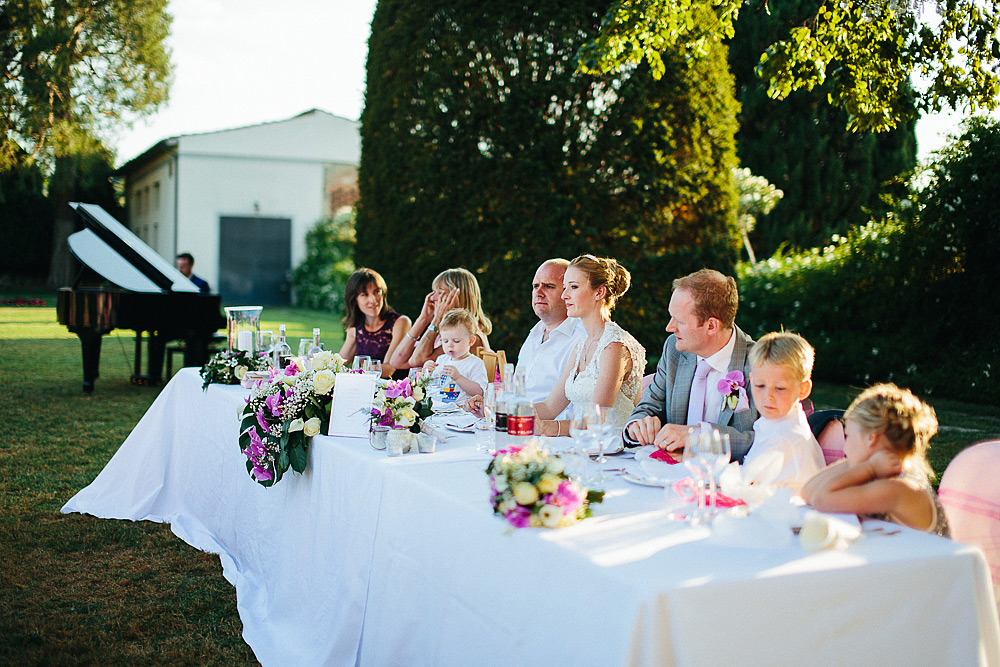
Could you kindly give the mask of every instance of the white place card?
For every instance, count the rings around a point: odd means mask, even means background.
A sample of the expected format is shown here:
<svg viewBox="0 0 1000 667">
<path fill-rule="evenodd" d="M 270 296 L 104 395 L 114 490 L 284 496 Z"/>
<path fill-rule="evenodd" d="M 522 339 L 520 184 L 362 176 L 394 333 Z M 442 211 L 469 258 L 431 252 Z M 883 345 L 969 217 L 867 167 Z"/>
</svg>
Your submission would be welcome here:
<svg viewBox="0 0 1000 667">
<path fill-rule="evenodd" d="M 377 379 L 375 375 L 356 373 L 338 373 L 332 399 L 328 435 L 368 438 L 370 429 L 370 415 Z"/>
</svg>

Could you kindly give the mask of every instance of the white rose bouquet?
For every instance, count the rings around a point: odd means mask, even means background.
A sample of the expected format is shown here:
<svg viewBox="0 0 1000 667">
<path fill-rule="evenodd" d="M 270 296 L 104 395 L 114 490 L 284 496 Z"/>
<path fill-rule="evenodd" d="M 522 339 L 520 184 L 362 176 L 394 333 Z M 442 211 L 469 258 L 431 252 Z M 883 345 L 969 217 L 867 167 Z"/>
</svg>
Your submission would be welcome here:
<svg viewBox="0 0 1000 667">
<path fill-rule="evenodd" d="M 330 407 L 337 373 L 345 370 L 344 360 L 337 354 L 325 351 L 312 356 L 308 370 L 304 370 L 305 363 L 298 359 L 283 371 L 271 370 L 269 378 L 257 382 L 253 388 L 243 411 L 239 444 L 247 458 L 246 467 L 251 477 L 264 486 L 270 486 L 280 480 L 289 467 L 300 473 L 306 469 L 308 440 L 328 429 Z"/>
<path fill-rule="evenodd" d="M 515 528 L 530 527 L 544 527 L 551 528 L 567 526 L 592 515 L 590 504 L 603 502 L 604 492 L 584 489 L 566 474 L 564 460 L 540 446 L 534 438 L 523 446 L 512 446 L 497 451 L 485 470 L 490 479 L 491 503 L 495 513 L 502 516 Z"/>
<path fill-rule="evenodd" d="M 262 371 L 268 369 L 268 356 L 263 353 L 252 354 L 242 349 L 232 353 L 227 350 L 217 353 L 208 359 L 199 372 L 204 381 L 201 389 L 206 390 L 211 383 L 228 385 L 239 384 L 247 371 Z"/>
<path fill-rule="evenodd" d="M 409 377 L 398 381 L 390 381 L 381 386 L 377 387 L 370 418 L 373 425 L 389 426 L 391 428 L 408 428 L 411 432 L 419 433 L 422 421 L 432 414 L 432 400 L 426 390 L 429 378 L 420 379 L 411 385 Z"/>
</svg>

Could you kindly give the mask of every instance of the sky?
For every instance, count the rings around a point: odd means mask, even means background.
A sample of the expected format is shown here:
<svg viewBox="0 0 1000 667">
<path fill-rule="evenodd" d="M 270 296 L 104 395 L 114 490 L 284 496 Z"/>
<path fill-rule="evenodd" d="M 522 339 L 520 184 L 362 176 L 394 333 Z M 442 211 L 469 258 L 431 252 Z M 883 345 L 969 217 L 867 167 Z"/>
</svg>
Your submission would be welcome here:
<svg viewBox="0 0 1000 667">
<path fill-rule="evenodd" d="M 376 0 L 170 0 L 168 10 L 174 18 L 169 42 L 175 67 L 169 102 L 154 115 L 138 122 L 117 139 L 117 163 L 121 165 L 169 136 L 212 131 L 286 119 L 315 107 L 351 119 L 358 119 L 363 107 L 368 36 Z M 920 158 L 943 146 L 948 133 L 955 131 L 962 114 L 945 114 L 921 119 L 917 131 Z"/>
</svg>

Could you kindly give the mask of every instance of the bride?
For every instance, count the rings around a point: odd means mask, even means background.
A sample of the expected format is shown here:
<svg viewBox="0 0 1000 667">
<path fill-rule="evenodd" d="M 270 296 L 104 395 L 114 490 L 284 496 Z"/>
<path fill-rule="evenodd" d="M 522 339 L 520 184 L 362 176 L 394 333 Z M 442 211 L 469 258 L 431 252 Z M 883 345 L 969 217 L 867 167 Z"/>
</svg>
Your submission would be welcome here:
<svg viewBox="0 0 1000 667">
<path fill-rule="evenodd" d="M 614 259 L 598 258 L 588 254 L 577 257 L 569 265 L 565 273 L 562 297 L 566 305 L 568 316 L 581 319 L 588 337 L 578 343 L 561 377 L 545 400 L 535 404 L 536 415 L 541 421 L 539 434 L 551 436 L 569 435 L 569 420 L 554 420 L 570 403 L 592 402 L 613 410 L 615 427 L 619 431 L 623 428 L 641 395 L 642 377 L 646 364 L 645 351 L 635 338 L 610 319 L 610 314 L 617 300 L 630 288 L 630 273 Z"/>
</svg>

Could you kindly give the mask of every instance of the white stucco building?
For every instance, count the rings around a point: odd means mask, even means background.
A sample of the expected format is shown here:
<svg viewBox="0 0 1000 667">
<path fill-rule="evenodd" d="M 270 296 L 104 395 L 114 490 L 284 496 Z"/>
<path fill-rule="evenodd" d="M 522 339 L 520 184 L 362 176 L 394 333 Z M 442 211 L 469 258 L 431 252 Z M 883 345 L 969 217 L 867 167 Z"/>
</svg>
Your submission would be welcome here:
<svg viewBox="0 0 1000 667">
<path fill-rule="evenodd" d="M 221 294 L 225 303 L 249 303 L 276 304 L 289 302 L 289 273 L 305 256 L 305 234 L 316 222 L 357 200 L 357 167 L 360 156 L 359 123 L 315 109 L 285 120 L 207 133 L 175 136 L 164 140 L 122 166 L 117 173 L 125 179 L 128 227 L 170 262 L 178 253 L 189 252 L 195 256 L 195 273 L 208 281 L 213 291 Z"/>
</svg>

